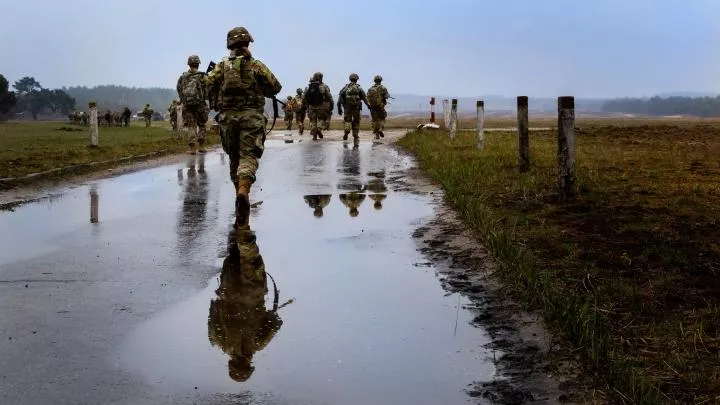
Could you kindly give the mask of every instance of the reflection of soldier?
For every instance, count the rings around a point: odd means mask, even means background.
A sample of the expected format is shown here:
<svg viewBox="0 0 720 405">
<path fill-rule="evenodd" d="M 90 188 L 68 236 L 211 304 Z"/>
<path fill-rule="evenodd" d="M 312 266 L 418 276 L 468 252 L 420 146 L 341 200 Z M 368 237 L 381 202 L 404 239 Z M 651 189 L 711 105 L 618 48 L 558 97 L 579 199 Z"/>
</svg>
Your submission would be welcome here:
<svg viewBox="0 0 720 405">
<path fill-rule="evenodd" d="M 383 179 L 384 173 L 382 175 L 378 175 L 378 177 L 373 179 L 368 182 L 367 189 L 371 194 L 369 194 L 369 198 L 374 201 L 374 209 L 378 210 L 382 209 L 382 203 L 386 198 L 386 194 L 387 188 Z"/>
<path fill-rule="evenodd" d="M 275 289 L 273 310 L 268 310 L 265 306 L 265 296 L 268 292 L 267 279 L 263 260 L 256 242 L 256 237 L 249 227 L 239 227 L 230 232 L 228 240 L 228 254 L 223 263 L 219 287 L 216 291 L 217 297 L 211 301 L 208 319 L 208 336 L 212 345 L 220 347 L 230 358 L 228 362 L 229 375 L 234 381 L 243 382 L 248 380 L 254 371 L 252 360 L 255 353 L 265 348 L 281 327 L 282 322 L 277 312 L 277 289 Z"/>
<path fill-rule="evenodd" d="M 357 193 L 348 193 L 346 194 L 340 194 L 339 197 L 340 201 L 347 207 L 349 208 L 349 215 L 352 217 L 356 217 L 360 214 L 358 209 L 364 200 L 366 196 L 365 194 Z"/>
<path fill-rule="evenodd" d="M 315 217 L 319 218 L 323 216 L 323 209 L 330 203 L 331 199 L 331 194 L 324 194 L 322 195 L 308 195 L 304 196 L 304 200 L 310 207 L 314 209 L 313 213 Z"/>
<path fill-rule="evenodd" d="M 207 210 L 209 187 L 209 183 L 205 169 L 204 155 L 198 158 L 194 157 L 188 160 L 186 175 L 182 197 L 182 201 L 181 214 L 178 219 L 177 231 L 178 235 L 178 250 L 182 253 L 189 256 L 190 252 L 197 248 L 197 244 L 201 239 L 203 229 L 206 225 Z M 179 180 L 183 178 L 179 175 Z"/>
</svg>

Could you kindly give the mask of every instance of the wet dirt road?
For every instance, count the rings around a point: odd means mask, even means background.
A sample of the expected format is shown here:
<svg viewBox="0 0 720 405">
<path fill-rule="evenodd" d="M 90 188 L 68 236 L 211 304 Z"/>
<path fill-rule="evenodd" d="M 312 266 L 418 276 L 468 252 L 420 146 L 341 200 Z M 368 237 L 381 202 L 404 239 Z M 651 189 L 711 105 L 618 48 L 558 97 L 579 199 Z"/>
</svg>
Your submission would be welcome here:
<svg viewBox="0 0 720 405">
<path fill-rule="evenodd" d="M 0 213 L 0 404 L 204 404 L 227 403 L 278 404 L 438 404 L 479 403 L 465 392 L 474 381 L 492 379 L 495 372 L 486 332 L 469 324 L 475 315 L 465 309 L 466 298 L 443 291 L 432 264 L 420 254 L 412 233 L 434 216 L 429 195 L 398 190 L 394 183 L 413 163 L 390 147 L 363 141 L 358 150 L 337 141 L 287 143 L 269 138 L 251 202 L 263 201 L 251 214 L 251 232 L 234 232 L 233 186 L 228 182 L 228 159 L 220 150 L 192 158 L 181 164 L 155 168 L 69 188 L 55 197 L 32 202 Z"/>
</svg>

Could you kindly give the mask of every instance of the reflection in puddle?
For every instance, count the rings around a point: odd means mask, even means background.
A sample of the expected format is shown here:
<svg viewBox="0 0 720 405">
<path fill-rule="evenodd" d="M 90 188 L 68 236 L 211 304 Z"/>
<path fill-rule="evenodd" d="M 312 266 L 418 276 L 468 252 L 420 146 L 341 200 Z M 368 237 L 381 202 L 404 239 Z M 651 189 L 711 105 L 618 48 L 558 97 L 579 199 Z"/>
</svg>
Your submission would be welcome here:
<svg viewBox="0 0 720 405">
<path fill-rule="evenodd" d="M 331 194 L 320 194 L 318 195 L 306 195 L 303 197 L 308 206 L 313 209 L 313 215 L 318 218 L 321 218 L 324 214 L 323 209 L 328 206 L 331 201 Z"/>
<path fill-rule="evenodd" d="M 97 189 L 97 185 L 93 184 L 90 188 L 89 195 L 90 193 L 90 221 L 93 225 L 99 223 L 99 195 Z"/>
</svg>

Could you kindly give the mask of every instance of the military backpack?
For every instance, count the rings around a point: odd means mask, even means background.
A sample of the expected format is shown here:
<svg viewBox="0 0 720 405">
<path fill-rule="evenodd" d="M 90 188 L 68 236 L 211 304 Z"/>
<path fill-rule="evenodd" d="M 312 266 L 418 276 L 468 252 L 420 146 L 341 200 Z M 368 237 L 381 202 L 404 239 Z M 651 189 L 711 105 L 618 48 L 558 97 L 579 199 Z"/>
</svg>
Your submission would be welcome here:
<svg viewBox="0 0 720 405">
<path fill-rule="evenodd" d="M 306 97 L 308 104 L 312 106 L 317 106 L 323 103 L 324 99 L 323 95 L 320 89 L 320 82 L 311 82 L 309 85 Z"/>
<path fill-rule="evenodd" d="M 375 109 L 376 108 L 380 108 L 384 107 L 383 99 L 380 90 L 378 86 L 374 86 L 368 89 L 367 96 L 368 104 L 371 108 Z"/>
<path fill-rule="evenodd" d="M 351 83 L 347 85 L 344 99 L 344 103 L 346 108 L 359 108 L 361 102 L 360 95 L 361 90 L 359 85 L 355 83 Z"/>
<path fill-rule="evenodd" d="M 204 73 L 202 72 L 194 72 L 186 74 L 182 82 L 182 101 L 185 106 L 196 106 L 204 104 L 205 100 L 205 94 L 202 82 Z"/>
</svg>

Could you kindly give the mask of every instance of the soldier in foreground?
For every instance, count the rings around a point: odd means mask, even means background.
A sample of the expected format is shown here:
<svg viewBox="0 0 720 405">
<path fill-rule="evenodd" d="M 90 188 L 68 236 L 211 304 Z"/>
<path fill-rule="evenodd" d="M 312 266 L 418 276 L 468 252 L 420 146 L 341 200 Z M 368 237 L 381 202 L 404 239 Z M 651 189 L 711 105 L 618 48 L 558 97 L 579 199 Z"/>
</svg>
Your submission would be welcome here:
<svg viewBox="0 0 720 405">
<path fill-rule="evenodd" d="M 293 104 L 296 121 L 298 125 L 299 135 L 302 135 L 304 131 L 304 123 L 307 112 L 307 108 L 303 103 L 303 91 L 300 87 L 296 91 L 297 94 L 293 100 Z"/>
<path fill-rule="evenodd" d="M 292 125 L 294 118 L 294 112 L 293 97 L 288 95 L 286 103 L 283 107 L 284 115 L 284 119 L 286 126 L 286 130 L 291 131 L 292 129 Z"/>
<path fill-rule="evenodd" d="M 328 109 L 333 107 L 333 100 L 331 92 L 328 86 L 322 82 L 324 75 L 320 72 L 316 72 L 313 76 L 308 87 L 304 93 L 303 103 L 308 106 L 308 110 L 311 128 L 311 133 L 313 136 L 313 140 L 317 140 L 318 137 L 322 139 L 323 137 L 322 131 L 326 125 L 326 121 L 329 120 Z"/>
<path fill-rule="evenodd" d="M 359 145 L 360 113 L 363 101 L 367 106 L 367 98 L 365 92 L 357 82 L 359 78 L 358 74 L 352 73 L 349 77 L 350 83 L 346 84 L 340 92 L 337 105 L 339 115 L 343 115 L 344 108 L 344 133 L 343 140 L 347 140 L 352 129 L 354 147 Z"/>
<path fill-rule="evenodd" d="M 177 83 L 177 90 L 182 106 L 182 117 L 184 127 L 189 128 L 189 146 L 188 153 L 192 154 L 201 153 L 206 153 L 205 145 L 206 131 L 206 125 L 209 113 L 209 109 L 205 101 L 207 96 L 205 72 L 199 71 L 200 59 L 197 55 L 192 55 L 188 57 L 187 64 L 190 68 L 180 76 Z"/>
<path fill-rule="evenodd" d="M 387 114 L 385 108 L 389 95 L 388 90 L 381 83 L 383 78 L 379 75 L 374 76 L 374 85 L 370 87 L 367 93 L 368 104 L 370 109 L 372 124 L 372 130 L 376 140 L 381 137 L 384 137 L 384 125 Z"/>
<path fill-rule="evenodd" d="M 152 116 L 154 112 L 149 103 L 148 104 L 147 103 L 142 111 L 142 114 L 144 118 L 146 127 L 150 127 L 151 126 L 151 122 Z"/>
<path fill-rule="evenodd" d="M 253 58 L 248 45 L 255 41 L 245 27 L 235 27 L 227 33 L 227 47 L 230 51 L 230 55 L 222 59 L 207 76 L 208 96 L 212 103 L 211 108 L 219 112 L 218 119 L 222 135 L 225 139 L 223 146 L 230 159 L 230 176 L 236 190 L 236 212 L 239 222 L 247 224 L 249 217 L 249 194 L 251 186 L 256 181 L 256 174 L 264 149 L 266 119 L 264 112 L 265 97 L 271 98 L 276 96 L 283 87 L 274 75 L 262 62 Z"/>
</svg>

